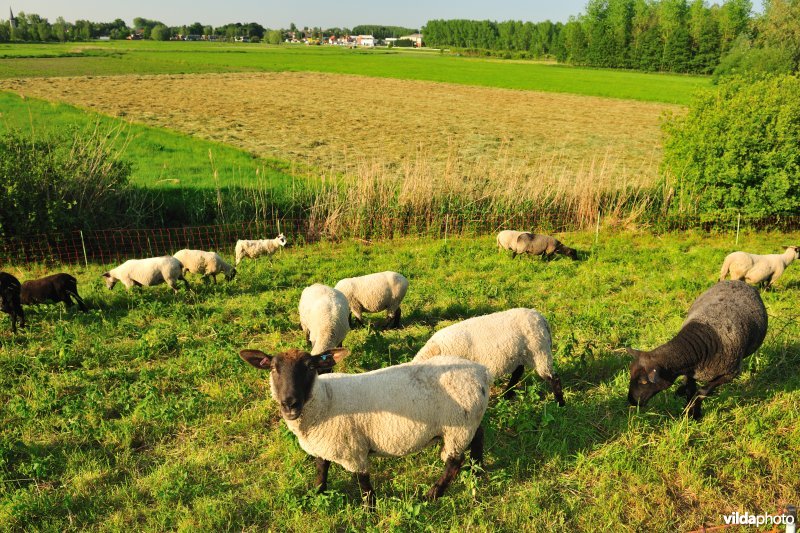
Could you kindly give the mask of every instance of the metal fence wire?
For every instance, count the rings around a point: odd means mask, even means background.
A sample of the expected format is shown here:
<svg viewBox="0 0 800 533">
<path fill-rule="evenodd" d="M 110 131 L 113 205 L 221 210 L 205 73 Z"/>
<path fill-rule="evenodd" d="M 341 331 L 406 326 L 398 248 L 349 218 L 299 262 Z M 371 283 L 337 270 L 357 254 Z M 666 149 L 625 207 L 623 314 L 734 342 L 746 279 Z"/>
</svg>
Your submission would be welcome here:
<svg viewBox="0 0 800 533">
<path fill-rule="evenodd" d="M 242 223 L 169 228 L 84 230 L 12 237 L 0 241 L 0 267 L 11 264 L 21 265 L 38 263 L 71 264 L 90 262 L 109 264 L 129 259 L 173 254 L 183 248 L 210 250 L 231 256 L 237 239 L 253 239 L 272 238 L 283 232 L 292 244 L 311 242 L 324 238 L 334 240 L 349 238 L 380 240 L 406 236 L 419 236 L 431 238 L 491 234 L 503 229 L 515 229 L 555 233 L 586 229 L 554 219 L 533 219 L 522 214 L 474 218 L 445 215 L 410 217 L 373 216 L 356 220 L 340 221 L 330 218 L 317 221 L 308 218 L 260 220 Z M 749 218 L 734 214 L 726 217 L 667 217 L 636 225 L 657 233 L 691 230 L 724 232 L 745 231 L 774 231 L 789 232 L 800 231 L 800 216 L 760 218 Z M 598 220 L 606 228 L 606 222 L 613 226 L 615 221 L 603 221 L 601 216 Z"/>
</svg>

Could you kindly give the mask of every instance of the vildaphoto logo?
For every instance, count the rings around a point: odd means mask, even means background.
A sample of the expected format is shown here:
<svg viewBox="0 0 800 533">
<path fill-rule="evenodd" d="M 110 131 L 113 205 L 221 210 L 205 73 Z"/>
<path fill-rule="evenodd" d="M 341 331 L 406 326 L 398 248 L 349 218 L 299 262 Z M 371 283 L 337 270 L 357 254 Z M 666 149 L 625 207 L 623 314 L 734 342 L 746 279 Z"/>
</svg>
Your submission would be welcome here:
<svg viewBox="0 0 800 533">
<path fill-rule="evenodd" d="M 787 514 L 778 514 L 774 515 L 764 514 L 755 514 L 747 512 L 742 513 L 736 512 L 726 515 L 722 517 L 725 525 L 742 525 L 765 526 L 774 526 L 787 525 L 787 531 L 795 532 L 795 528 L 789 526 L 795 526 L 796 519 L 795 514 L 788 510 Z"/>
</svg>

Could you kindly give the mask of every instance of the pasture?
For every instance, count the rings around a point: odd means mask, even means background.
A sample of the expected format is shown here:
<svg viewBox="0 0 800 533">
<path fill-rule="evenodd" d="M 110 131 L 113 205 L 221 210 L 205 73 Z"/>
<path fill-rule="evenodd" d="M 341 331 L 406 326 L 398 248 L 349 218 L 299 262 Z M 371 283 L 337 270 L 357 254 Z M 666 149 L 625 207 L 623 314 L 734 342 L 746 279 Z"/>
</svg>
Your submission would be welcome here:
<svg viewBox="0 0 800 533">
<path fill-rule="evenodd" d="M 626 404 L 628 378 L 625 346 L 649 349 L 669 339 L 677 331 L 691 302 L 716 280 L 723 257 L 734 248 L 732 235 L 601 233 L 598 244 L 589 232 L 558 235 L 561 240 L 582 250 L 583 261 L 512 258 L 496 251 L 493 237 L 429 240 L 409 238 L 382 243 L 348 242 L 289 247 L 270 260 L 244 261 L 233 283 L 203 286 L 193 279 L 193 291 L 174 295 L 164 287 L 108 293 L 99 277 L 107 265 L 5 268 L 23 280 L 61 269 L 74 273 L 91 311 L 85 315 L 54 306 L 28 308 L 28 329 L 13 337 L 3 314 L 0 328 L 0 528 L 50 531 L 95 530 L 388 530 L 691 530 L 722 523 L 722 514 L 738 510 L 773 514 L 800 495 L 799 350 L 796 299 L 800 269 L 791 266 L 773 291 L 762 293 L 771 323 L 764 345 L 746 361 L 743 375 L 706 401 L 703 421 L 688 421 L 672 390 L 660 394 L 640 412 Z M 435 447 L 403 459 L 375 459 L 372 478 L 379 497 L 375 514 L 363 511 L 355 482 L 334 464 L 327 494 L 313 493 L 313 464 L 281 421 L 265 377 L 238 359 L 238 349 L 255 346 L 269 352 L 305 345 L 298 323 L 297 303 L 302 287 L 317 281 L 333 285 L 339 278 L 388 269 L 400 271 L 410 279 L 402 330 L 385 332 L 369 328 L 353 330 L 343 344 L 353 352 L 339 370 L 353 373 L 408 361 L 434 331 L 460 319 L 517 306 L 535 307 L 548 318 L 553 332 L 555 365 L 563 380 L 567 406 L 559 408 L 540 379 L 527 374 L 526 389 L 516 401 L 499 400 L 497 386 L 486 415 L 486 475 L 462 472 L 441 500 L 429 504 L 419 500 L 443 468 Z M 738 248 L 767 253 L 798 240 L 799 234 L 743 234 Z"/>
<path fill-rule="evenodd" d="M 318 72 L 387 78 L 420 80 L 523 90 L 532 90 L 681 104 L 688 104 L 693 90 L 710 85 L 709 78 L 705 77 L 566 67 L 549 63 L 458 57 L 433 51 L 343 49 L 338 47 L 268 46 L 264 44 L 130 41 L 117 41 L 108 43 L 26 44 L 0 44 L 0 78 L 135 74 L 175 74 L 229 72 Z"/>
</svg>

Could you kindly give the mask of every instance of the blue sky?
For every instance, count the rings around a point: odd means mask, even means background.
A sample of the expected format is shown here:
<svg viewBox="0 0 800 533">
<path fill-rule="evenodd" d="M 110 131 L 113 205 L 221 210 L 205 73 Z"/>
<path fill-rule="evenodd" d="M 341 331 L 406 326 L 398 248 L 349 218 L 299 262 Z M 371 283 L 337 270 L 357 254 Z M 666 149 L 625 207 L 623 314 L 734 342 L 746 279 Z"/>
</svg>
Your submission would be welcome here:
<svg viewBox="0 0 800 533">
<path fill-rule="evenodd" d="M 257 22 L 267 27 L 287 27 L 291 21 L 299 26 L 350 27 L 360 24 L 379 24 L 418 27 L 433 18 L 453 18 L 537 21 L 547 20 L 564 21 L 583 10 L 587 0 L 401 0 L 390 2 L 378 0 L 354 0 L 336 2 L 328 0 L 139 0 L 133 1 L 109 0 L 10 0 L 0 12 L 0 18 L 7 19 L 9 3 L 14 12 L 36 13 L 53 21 L 60 15 L 67 20 L 86 19 L 97 21 L 110 21 L 119 17 L 129 23 L 137 16 L 159 20 L 169 25 L 177 25 L 198 21 L 204 24 L 221 25 L 230 22 Z"/>
</svg>

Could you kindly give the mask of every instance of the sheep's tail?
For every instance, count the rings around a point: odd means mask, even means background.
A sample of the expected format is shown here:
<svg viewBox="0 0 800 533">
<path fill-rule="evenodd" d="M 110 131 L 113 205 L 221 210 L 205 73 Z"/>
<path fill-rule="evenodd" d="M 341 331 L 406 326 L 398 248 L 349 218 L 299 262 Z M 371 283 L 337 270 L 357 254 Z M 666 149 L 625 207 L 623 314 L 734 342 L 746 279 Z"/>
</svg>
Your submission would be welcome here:
<svg viewBox="0 0 800 533">
<path fill-rule="evenodd" d="M 720 273 L 719 282 L 724 281 L 729 272 L 730 265 L 732 261 L 731 256 L 727 256 L 729 257 L 726 257 L 723 263 Z"/>
</svg>

